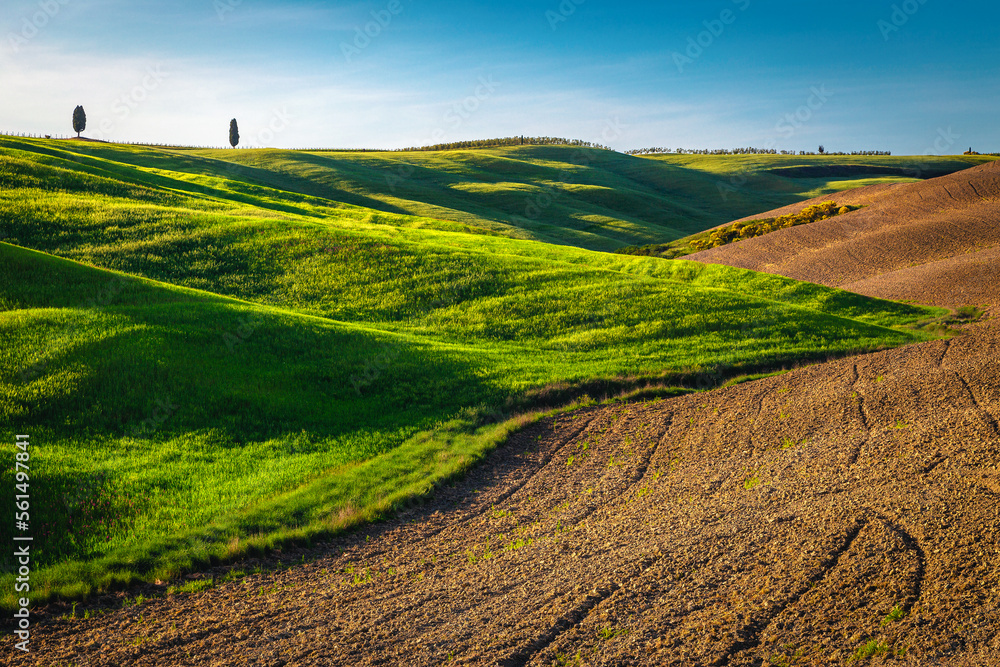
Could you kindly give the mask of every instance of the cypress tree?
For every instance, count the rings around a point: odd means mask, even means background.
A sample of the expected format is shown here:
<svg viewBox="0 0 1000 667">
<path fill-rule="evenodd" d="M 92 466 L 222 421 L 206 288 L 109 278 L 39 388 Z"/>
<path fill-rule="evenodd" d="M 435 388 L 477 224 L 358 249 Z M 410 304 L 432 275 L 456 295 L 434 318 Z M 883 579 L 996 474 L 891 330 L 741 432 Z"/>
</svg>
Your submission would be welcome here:
<svg viewBox="0 0 1000 667">
<path fill-rule="evenodd" d="M 85 112 L 83 107 L 78 105 L 74 110 L 72 119 L 74 132 L 75 130 L 78 134 L 78 138 L 80 137 L 80 133 L 86 129 L 86 123 L 87 121 Z"/>
</svg>

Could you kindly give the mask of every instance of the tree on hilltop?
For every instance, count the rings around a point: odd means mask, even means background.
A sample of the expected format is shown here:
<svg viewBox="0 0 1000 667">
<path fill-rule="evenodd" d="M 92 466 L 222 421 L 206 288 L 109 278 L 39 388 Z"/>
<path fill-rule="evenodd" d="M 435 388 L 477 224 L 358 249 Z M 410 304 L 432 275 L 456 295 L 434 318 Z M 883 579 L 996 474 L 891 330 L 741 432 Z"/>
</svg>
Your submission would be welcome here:
<svg viewBox="0 0 1000 667">
<path fill-rule="evenodd" d="M 78 138 L 80 137 L 80 133 L 86 129 L 86 123 L 87 121 L 86 114 L 82 106 L 78 105 L 74 110 L 72 120 L 73 128 L 78 134 Z"/>
<path fill-rule="evenodd" d="M 230 124 L 229 139 L 230 144 L 234 149 L 239 143 L 240 139 L 237 121 L 236 118 L 232 119 Z"/>
</svg>

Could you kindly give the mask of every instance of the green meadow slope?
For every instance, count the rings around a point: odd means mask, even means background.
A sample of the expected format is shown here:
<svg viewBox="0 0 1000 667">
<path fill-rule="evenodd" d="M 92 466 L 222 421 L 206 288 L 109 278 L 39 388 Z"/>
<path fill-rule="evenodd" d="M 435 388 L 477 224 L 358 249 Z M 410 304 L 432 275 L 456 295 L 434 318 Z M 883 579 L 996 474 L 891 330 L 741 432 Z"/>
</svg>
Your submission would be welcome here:
<svg viewBox="0 0 1000 667">
<path fill-rule="evenodd" d="M 31 142 L 0 138 L 0 145 L 75 162 L 80 167 L 110 170 L 117 179 L 206 192 L 221 185 L 219 179 L 235 184 L 239 193 L 259 195 L 269 190 L 305 196 L 313 202 L 354 205 L 371 212 L 404 214 L 456 223 L 508 236 L 607 251 L 625 246 L 667 242 L 739 218 L 836 191 L 879 182 L 898 182 L 958 171 L 995 158 L 970 156 L 912 158 L 869 156 L 721 156 L 669 155 L 635 157 L 609 151 L 563 146 L 534 146 L 430 152 L 314 152 L 271 150 L 152 150 L 86 142 Z"/>
<path fill-rule="evenodd" d="M 829 193 L 881 182 L 902 182 L 950 173 L 996 158 L 974 156 L 913 158 L 884 156 L 717 156 L 667 155 L 635 157 L 609 151 L 559 146 L 527 146 L 484 150 L 390 153 L 364 153 L 265 151 L 198 151 L 200 155 L 266 171 L 265 182 L 277 187 L 343 200 L 383 210 L 456 221 L 504 232 L 510 236 L 607 251 L 624 246 L 673 240 L 735 219 Z"/>
<path fill-rule="evenodd" d="M 929 337 L 911 325 L 943 311 L 864 298 L 846 292 L 732 268 L 603 253 L 512 238 L 489 226 L 378 210 L 286 188 L 210 159 L 151 149 L 5 140 L 0 141 L 0 296 L 0 388 L 4 437 L 12 443 L 14 432 L 31 433 L 36 602 L 55 595 L 71 597 L 140 579 L 169 578 L 209 560 L 232 557 L 291 538 L 306 539 L 376 516 L 470 465 L 517 424 L 490 424 L 546 387 L 631 376 L 666 387 L 693 373 L 756 372 L 792 362 L 895 346 Z M 4 449 L 4 494 L 13 489 L 13 454 Z M 257 152 L 231 152 L 252 160 Z"/>
</svg>

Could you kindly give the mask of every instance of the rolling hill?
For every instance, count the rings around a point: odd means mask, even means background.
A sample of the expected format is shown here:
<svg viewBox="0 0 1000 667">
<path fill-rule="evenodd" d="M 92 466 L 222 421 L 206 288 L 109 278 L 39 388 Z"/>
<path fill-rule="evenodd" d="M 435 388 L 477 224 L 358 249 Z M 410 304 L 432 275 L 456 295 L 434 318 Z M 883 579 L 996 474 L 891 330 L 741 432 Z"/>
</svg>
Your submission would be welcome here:
<svg viewBox="0 0 1000 667">
<path fill-rule="evenodd" d="M 627 246 L 670 241 L 740 217 L 844 189 L 875 183 L 904 181 L 968 168 L 995 159 L 983 156 L 908 158 L 893 157 L 733 156 L 666 155 L 638 158 L 609 151 L 563 146 L 533 146 L 433 152 L 318 152 L 263 150 L 243 151 L 133 148 L 106 144 L 51 142 L 0 138 L 0 145 L 58 166 L 104 174 L 131 184 L 155 184 L 182 192 L 221 194 L 231 202 L 252 191 L 324 206 L 358 207 L 372 214 L 401 214 L 457 223 L 449 228 L 480 229 L 513 237 L 608 251 Z"/>
<path fill-rule="evenodd" d="M 136 581 L 171 578 L 213 562 L 326 535 L 383 514 L 467 468 L 523 422 L 505 422 L 509 414 L 596 395 L 639 390 L 648 396 L 684 393 L 677 385 L 711 386 L 737 375 L 929 339 L 932 334 L 912 327 L 944 311 L 874 300 L 831 289 L 736 269 L 622 256 L 522 240 L 465 223 L 386 212 L 239 178 L 233 173 L 198 171 L 211 161 L 158 150 L 52 142 L 6 141 L 0 154 L 0 320 L 5 342 L 0 383 L 6 429 L 27 430 L 44 445 L 34 457 L 35 521 L 46 537 L 36 546 L 35 600 L 81 596 Z"/>
<path fill-rule="evenodd" d="M 1000 242 L 1000 164 L 992 162 L 961 172 L 916 183 L 863 188 L 838 195 L 838 203 L 864 206 L 859 211 L 689 255 L 688 259 L 748 268 L 838 287 L 864 294 L 955 307 L 990 303 L 996 293 L 1000 277 L 996 255 Z M 788 207 L 753 217 L 771 216 L 792 212 L 796 207 Z"/>
<path fill-rule="evenodd" d="M 154 600 L 116 606 L 94 619 L 50 618 L 39 634 L 40 648 L 51 660 L 87 660 L 97 664 L 164 664 L 435 665 L 443 663 L 521 665 L 933 665 L 963 667 L 1000 664 L 998 498 L 1000 494 L 1000 329 L 995 318 L 961 324 L 961 335 L 812 365 L 736 386 L 649 401 L 623 402 L 558 412 L 521 426 L 464 478 L 438 487 L 426 503 L 318 546 L 228 566 L 205 567 L 193 582 L 207 589 L 197 594 L 147 587 Z M 765 248 L 785 266 L 835 277 L 845 265 L 893 279 L 867 284 L 886 295 L 904 287 L 919 301 L 949 306 L 957 293 L 974 293 L 986 309 L 1000 308 L 1000 292 L 977 285 L 976 274 L 946 273 L 954 282 L 942 289 L 920 271 L 939 263 L 942 249 L 957 249 L 974 212 L 996 221 L 996 211 L 981 199 L 985 168 L 934 181 L 845 195 L 869 208 L 713 250 L 744 259 Z M 814 229 L 825 225 L 836 242 L 825 244 Z M 804 228 L 795 245 L 774 240 Z M 855 232 L 883 245 L 851 244 Z M 901 252 L 916 266 L 896 268 Z M 946 233 L 949 218 L 966 222 Z M 866 264 L 844 248 L 865 252 Z"/>
</svg>

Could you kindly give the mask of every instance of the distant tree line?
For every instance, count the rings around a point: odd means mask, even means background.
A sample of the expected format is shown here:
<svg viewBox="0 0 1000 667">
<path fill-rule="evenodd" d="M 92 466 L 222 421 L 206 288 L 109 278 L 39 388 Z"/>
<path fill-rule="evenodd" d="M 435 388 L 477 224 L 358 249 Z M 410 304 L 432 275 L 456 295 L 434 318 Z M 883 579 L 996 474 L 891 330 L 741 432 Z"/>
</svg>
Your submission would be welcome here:
<svg viewBox="0 0 1000 667">
<path fill-rule="evenodd" d="M 701 155 L 755 155 L 759 154 L 766 155 L 816 155 L 817 153 L 809 151 L 780 150 L 772 149 L 763 149 L 751 147 L 727 149 L 691 149 L 679 148 L 673 149 L 661 147 L 651 147 L 624 151 L 630 155 L 666 154 L 670 153 Z M 849 153 L 843 152 L 833 152 L 821 151 L 823 155 L 843 156 L 847 155 L 858 156 L 884 156 L 891 155 L 891 151 L 853 151 Z"/>
<path fill-rule="evenodd" d="M 680 154 L 724 155 L 768 154 L 779 154 L 779 151 L 772 149 L 761 149 L 752 147 L 728 149 L 690 149 L 678 148 L 674 149 L 658 147 L 653 147 L 649 148 L 643 148 L 626 151 L 626 154 L 632 155 L 674 153 Z M 780 151 L 780 154 L 794 154 L 794 152 Z"/>
<path fill-rule="evenodd" d="M 975 151 L 970 147 L 968 151 L 964 152 L 963 155 L 975 156 L 977 155 L 996 156 L 1000 156 L 1000 153 L 982 153 Z"/>
<path fill-rule="evenodd" d="M 892 151 L 861 151 L 839 152 L 824 151 L 818 154 L 833 156 L 892 156 Z M 817 155 L 817 153 L 808 151 L 799 151 L 797 155 Z"/>
<path fill-rule="evenodd" d="M 396 149 L 400 151 L 435 151 L 500 147 L 524 145 L 555 145 L 594 148 L 604 150 L 614 150 L 610 147 L 587 141 L 554 137 L 535 137 L 516 136 L 500 138 L 453 142 L 417 147 Z"/>
</svg>

